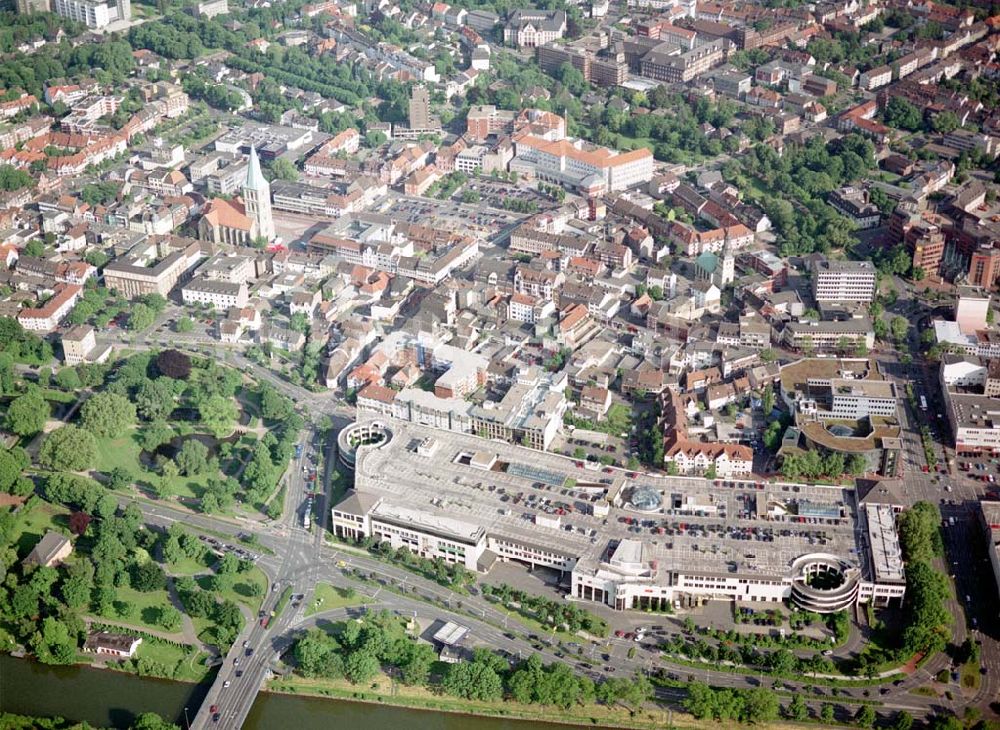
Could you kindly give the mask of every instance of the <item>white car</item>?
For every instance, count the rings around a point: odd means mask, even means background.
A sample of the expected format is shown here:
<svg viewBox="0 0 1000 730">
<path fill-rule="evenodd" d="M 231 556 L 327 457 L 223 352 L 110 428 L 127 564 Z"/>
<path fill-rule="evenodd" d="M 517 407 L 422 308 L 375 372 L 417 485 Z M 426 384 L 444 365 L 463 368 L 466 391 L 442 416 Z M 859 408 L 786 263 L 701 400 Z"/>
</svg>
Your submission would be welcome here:
<svg viewBox="0 0 1000 730">
<path fill-rule="evenodd" d="M 227 688 L 231 685 L 231 681 L 230 680 L 226 680 L 224 683 L 223 687 L 226 688 Z"/>
</svg>

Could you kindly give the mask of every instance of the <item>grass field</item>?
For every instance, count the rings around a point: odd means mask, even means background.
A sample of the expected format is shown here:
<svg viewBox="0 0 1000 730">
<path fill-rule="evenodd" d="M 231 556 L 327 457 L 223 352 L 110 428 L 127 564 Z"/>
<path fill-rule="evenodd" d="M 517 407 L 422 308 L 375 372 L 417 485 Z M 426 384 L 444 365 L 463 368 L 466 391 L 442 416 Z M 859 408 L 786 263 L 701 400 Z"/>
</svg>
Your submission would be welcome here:
<svg viewBox="0 0 1000 730">
<path fill-rule="evenodd" d="M 98 452 L 101 456 L 101 471 L 108 472 L 117 467 L 122 467 L 137 477 L 140 486 L 150 486 L 154 483 L 161 484 L 165 479 L 157 474 L 153 474 L 145 470 L 140 461 L 141 449 L 136 439 L 137 435 L 133 429 L 129 434 L 116 439 L 98 438 Z M 166 479 L 170 493 L 179 497 L 199 498 L 204 491 L 205 485 L 212 475 L 206 473 L 193 477 L 179 476 Z"/>
<path fill-rule="evenodd" d="M 978 661 L 969 661 L 962 665 L 960 677 L 961 685 L 964 689 L 978 690 L 981 682 L 980 665 Z"/>
<path fill-rule="evenodd" d="M 204 573 L 210 566 L 205 560 L 195 560 L 185 556 L 180 560 L 174 563 L 167 564 L 170 573 L 174 575 L 183 576 L 189 576 Z"/>
<path fill-rule="evenodd" d="M 316 613 L 328 611 L 349 606 L 365 604 L 371 602 L 368 597 L 356 592 L 352 595 L 345 589 L 337 588 L 325 583 L 317 583 L 314 597 L 306 611 L 306 616 L 310 616 Z"/>
<path fill-rule="evenodd" d="M 260 609 L 268 587 L 267 578 L 259 567 L 255 567 L 246 573 L 240 573 L 234 576 L 232 581 L 227 589 L 218 593 L 223 598 L 247 606 L 255 613 Z M 200 587 L 206 590 L 212 590 L 210 574 L 204 574 L 195 579 Z M 251 584 L 259 587 L 257 593 L 252 592 Z"/>
<path fill-rule="evenodd" d="M 144 638 L 143 643 L 137 648 L 136 657 L 161 664 L 166 671 L 165 674 L 174 679 L 188 681 L 202 681 L 210 670 L 204 666 L 205 653 L 197 650 L 194 646 L 183 644 L 178 646 L 162 641 L 158 641 L 154 638 Z"/>
<path fill-rule="evenodd" d="M 147 628 L 159 631 L 166 630 L 156 622 L 157 614 L 157 609 L 171 605 L 167 591 L 163 589 L 149 592 L 141 592 L 129 587 L 117 587 L 115 591 L 115 603 L 116 611 L 114 615 L 105 617 L 95 616 L 95 620 L 100 621 L 105 618 L 141 628 Z M 127 608 L 127 612 L 121 613 L 117 611 L 119 605 Z M 182 640 L 182 634 L 176 633 L 177 639 Z"/>
<path fill-rule="evenodd" d="M 67 526 L 69 511 L 61 506 L 51 504 L 39 499 L 35 499 L 32 506 L 28 508 L 22 507 L 18 517 L 12 538 L 12 542 L 16 547 L 19 555 L 25 556 L 43 536 L 47 531 L 54 530 L 58 531 Z"/>
</svg>

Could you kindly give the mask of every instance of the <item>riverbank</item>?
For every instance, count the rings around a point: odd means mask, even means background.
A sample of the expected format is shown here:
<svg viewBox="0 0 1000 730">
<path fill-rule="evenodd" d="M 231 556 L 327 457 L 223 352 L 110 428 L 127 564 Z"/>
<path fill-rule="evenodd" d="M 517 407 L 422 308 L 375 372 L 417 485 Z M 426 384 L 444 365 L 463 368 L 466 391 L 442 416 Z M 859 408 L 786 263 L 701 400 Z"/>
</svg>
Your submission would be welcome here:
<svg viewBox="0 0 1000 730">
<path fill-rule="evenodd" d="M 628 730 L 662 730 L 671 715 L 676 728 L 704 728 L 703 724 L 693 719 L 665 710 L 643 710 L 634 712 L 624 707 L 615 708 L 594 704 L 584 707 L 579 706 L 564 710 L 558 707 L 519 704 L 511 701 L 479 702 L 452 698 L 436 694 L 424 688 L 404 686 L 385 676 L 377 678 L 364 689 L 344 680 L 308 679 L 296 676 L 288 676 L 269 681 L 265 691 L 272 694 L 304 696 L 360 703 L 394 706 L 423 711 L 544 723 L 554 726 L 578 726 L 585 725 L 604 728 L 622 728 Z"/>
</svg>

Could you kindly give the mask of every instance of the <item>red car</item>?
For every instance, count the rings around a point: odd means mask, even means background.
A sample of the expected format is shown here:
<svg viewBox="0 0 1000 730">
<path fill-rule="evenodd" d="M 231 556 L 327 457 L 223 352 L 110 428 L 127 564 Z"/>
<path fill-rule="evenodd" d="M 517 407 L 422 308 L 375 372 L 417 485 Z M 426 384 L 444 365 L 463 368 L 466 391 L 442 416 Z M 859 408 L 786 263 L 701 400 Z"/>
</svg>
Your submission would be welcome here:
<svg viewBox="0 0 1000 730">
<path fill-rule="evenodd" d="M 210 713 L 215 714 L 218 710 L 218 706 L 216 705 L 212 705 L 210 708 Z"/>
<path fill-rule="evenodd" d="M 620 638 L 624 637 L 625 633 L 624 631 L 620 630 L 616 630 L 614 633 L 616 637 Z"/>
</svg>

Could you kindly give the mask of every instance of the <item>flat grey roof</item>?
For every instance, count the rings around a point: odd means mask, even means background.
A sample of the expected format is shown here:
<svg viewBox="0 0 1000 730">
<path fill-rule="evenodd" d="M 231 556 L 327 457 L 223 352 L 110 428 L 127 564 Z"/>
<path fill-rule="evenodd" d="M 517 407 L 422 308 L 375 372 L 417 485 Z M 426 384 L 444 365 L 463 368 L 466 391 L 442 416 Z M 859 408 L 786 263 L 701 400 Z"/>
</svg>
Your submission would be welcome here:
<svg viewBox="0 0 1000 730">
<path fill-rule="evenodd" d="M 725 574 L 732 563 L 740 574 L 784 576 L 793 560 L 807 553 L 821 551 L 836 554 L 851 562 L 857 554 L 854 503 L 847 490 L 823 487 L 768 485 L 766 489 L 756 489 L 751 479 L 737 480 L 751 485 L 750 489 L 738 489 L 702 479 L 640 473 L 632 480 L 623 469 L 578 468 L 572 459 L 503 442 L 447 431 L 433 431 L 439 447 L 432 456 L 419 456 L 415 446 L 429 433 L 426 426 L 392 420 L 393 439 L 381 448 L 365 450 L 356 463 L 355 484 L 359 493 L 384 498 L 377 513 L 425 514 L 444 525 L 454 521 L 467 526 L 481 526 L 489 536 L 563 556 L 578 557 L 584 565 L 598 567 L 610 542 L 640 540 L 661 569 L 692 570 Z M 615 484 L 650 487 L 664 495 L 663 506 L 658 512 L 640 513 L 625 506 L 611 508 L 606 521 L 592 514 L 591 492 L 572 486 L 564 496 L 559 485 L 549 489 L 532 487 L 540 473 L 602 484 L 609 492 Z M 629 532 L 629 526 L 618 519 L 623 516 L 668 523 L 679 522 L 706 530 L 703 534 L 659 535 L 644 527 L 641 533 Z M 802 501 L 836 510 L 845 516 L 830 523 L 801 524 L 792 520 Z M 531 470 L 485 471 L 458 459 L 479 452 L 493 452 L 501 464 L 531 465 Z M 684 501 L 711 498 L 718 512 L 701 516 L 681 511 L 670 514 L 674 494 Z M 557 501 L 573 508 L 561 517 L 560 528 L 534 524 L 534 514 L 554 509 Z M 549 500 L 549 504 L 501 501 L 502 490 L 510 497 L 519 493 Z M 753 540 L 751 529 L 775 531 L 773 542 Z M 735 537 L 736 530 L 746 530 L 749 540 Z M 707 531 L 709 525 L 721 525 L 721 532 Z M 747 509 L 754 501 L 766 509 Z M 781 514 L 789 515 L 783 521 L 774 518 Z"/>
</svg>

